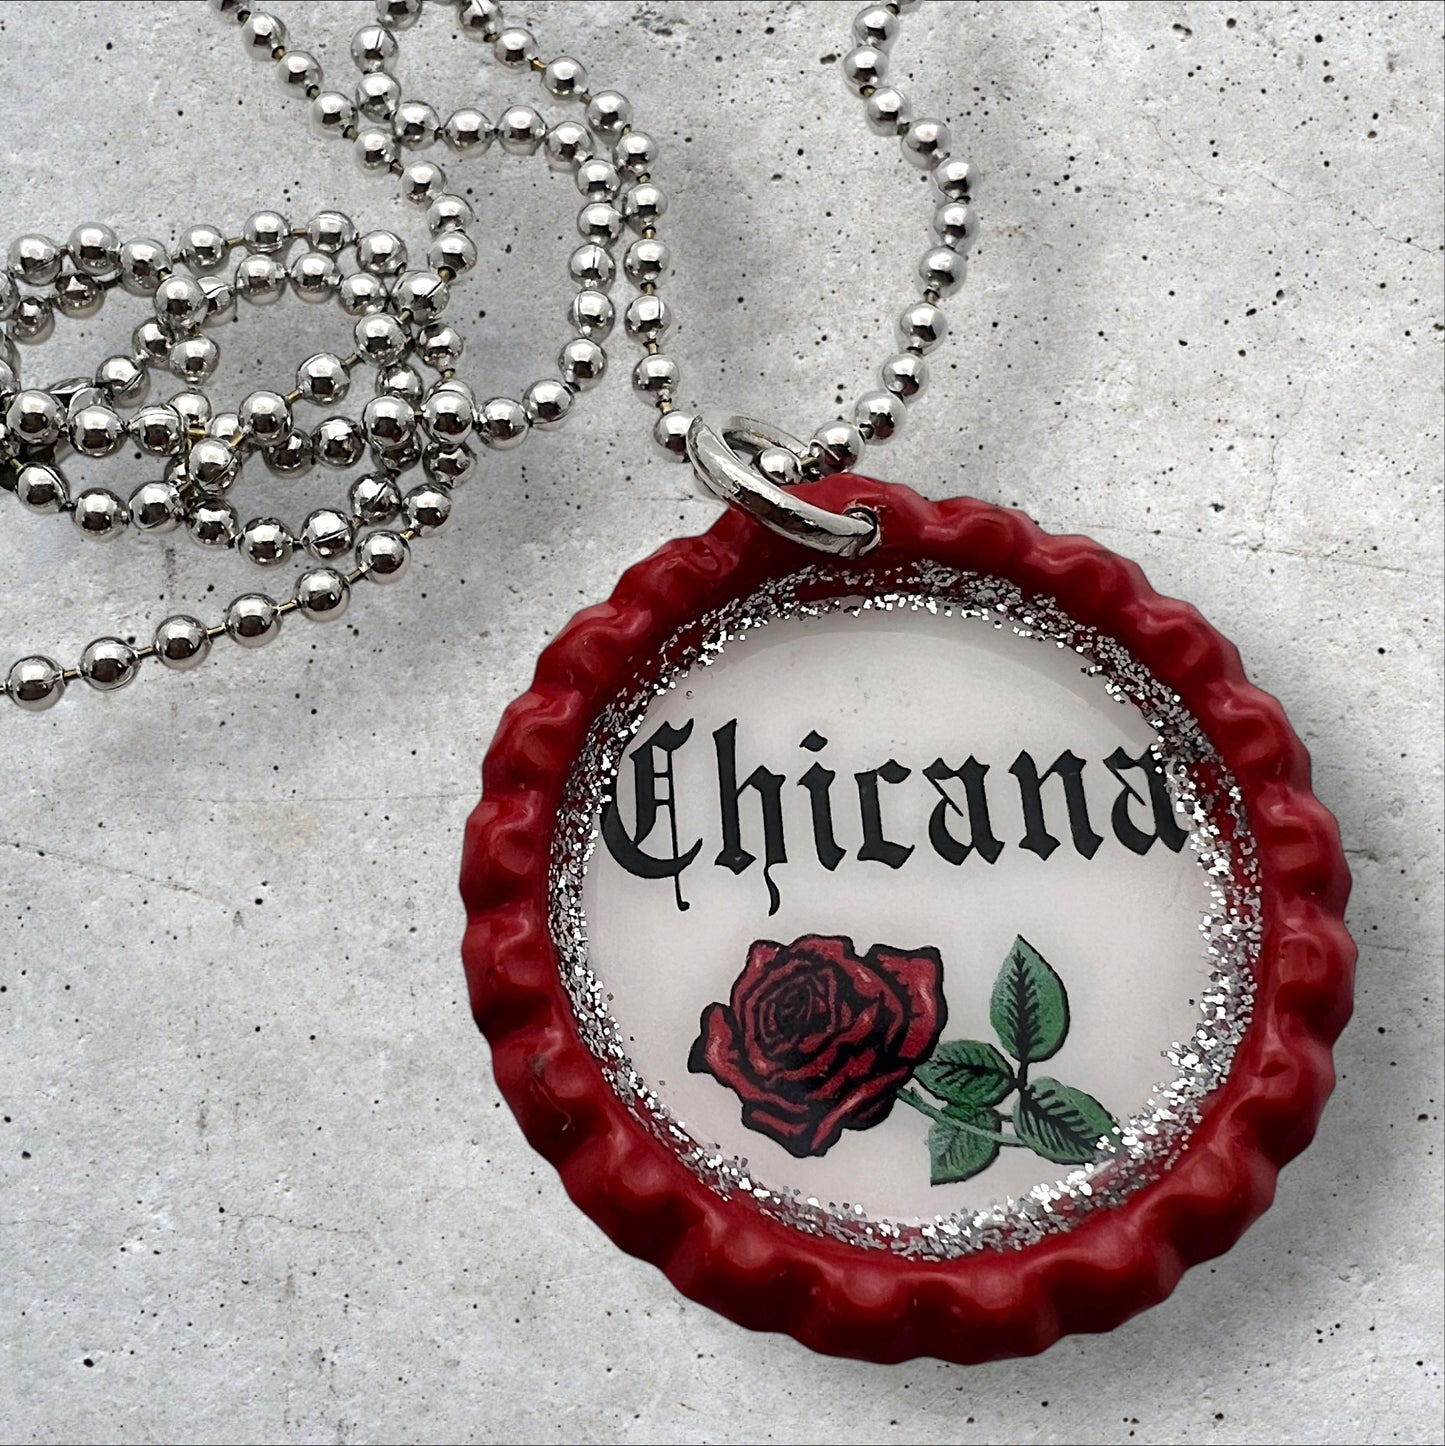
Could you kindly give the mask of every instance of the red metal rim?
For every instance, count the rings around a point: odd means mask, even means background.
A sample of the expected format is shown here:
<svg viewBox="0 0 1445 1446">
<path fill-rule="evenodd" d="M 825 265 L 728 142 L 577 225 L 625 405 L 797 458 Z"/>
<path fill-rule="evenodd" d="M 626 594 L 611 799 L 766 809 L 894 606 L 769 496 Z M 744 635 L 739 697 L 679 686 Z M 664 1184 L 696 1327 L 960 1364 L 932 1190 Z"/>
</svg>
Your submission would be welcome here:
<svg viewBox="0 0 1445 1446">
<path fill-rule="evenodd" d="M 1236 649 L 1187 604 L 1156 595 L 1138 567 L 1083 537 L 1051 537 L 1020 513 L 961 498 L 935 504 L 902 487 L 843 474 L 809 488 L 809 500 L 836 510 L 865 505 L 879 514 L 884 544 L 866 560 L 881 568 L 913 556 L 1001 576 L 1114 638 L 1179 693 L 1239 781 L 1258 848 L 1265 924 L 1253 1016 L 1231 1070 L 1174 1168 L 1118 1206 L 1022 1251 L 982 1252 L 939 1263 L 905 1260 L 806 1235 L 712 1191 L 642 1127 L 613 1092 L 577 1032 L 548 929 L 548 877 L 554 825 L 567 775 L 597 713 L 684 621 L 795 570 L 808 556 L 731 510 L 704 535 L 673 541 L 623 575 L 609 601 L 580 612 L 541 655 L 531 689 L 507 708 L 483 766 L 484 795 L 467 824 L 461 883 L 469 920 L 462 952 L 475 1019 L 491 1044 L 496 1080 L 531 1144 L 556 1166 L 572 1199 L 622 1248 L 659 1266 L 683 1293 L 752 1329 L 785 1331 L 816 1350 L 884 1362 L 931 1354 L 963 1363 L 1038 1352 L 1066 1333 L 1105 1330 L 1166 1297 L 1187 1267 L 1226 1251 L 1272 1200 L 1278 1170 L 1309 1143 L 1334 1080 L 1330 1047 L 1350 1014 L 1355 950 L 1341 918 L 1351 884 L 1334 819 L 1311 794 L 1309 758 L 1276 701 L 1247 682 Z"/>
</svg>

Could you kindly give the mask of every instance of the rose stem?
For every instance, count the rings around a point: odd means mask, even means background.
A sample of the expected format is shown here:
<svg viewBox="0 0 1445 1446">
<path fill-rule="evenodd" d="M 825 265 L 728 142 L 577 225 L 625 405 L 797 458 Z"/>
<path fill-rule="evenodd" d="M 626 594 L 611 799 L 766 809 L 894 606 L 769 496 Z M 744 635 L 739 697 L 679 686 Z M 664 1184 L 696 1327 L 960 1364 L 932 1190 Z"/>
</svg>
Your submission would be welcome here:
<svg viewBox="0 0 1445 1446">
<path fill-rule="evenodd" d="M 936 1121 L 952 1128 L 975 1134 L 1002 1146 L 1029 1148 L 1024 1141 L 976 1126 L 949 1116 L 930 1105 L 920 1096 L 908 1089 L 902 1089 L 896 1097 Z"/>
</svg>

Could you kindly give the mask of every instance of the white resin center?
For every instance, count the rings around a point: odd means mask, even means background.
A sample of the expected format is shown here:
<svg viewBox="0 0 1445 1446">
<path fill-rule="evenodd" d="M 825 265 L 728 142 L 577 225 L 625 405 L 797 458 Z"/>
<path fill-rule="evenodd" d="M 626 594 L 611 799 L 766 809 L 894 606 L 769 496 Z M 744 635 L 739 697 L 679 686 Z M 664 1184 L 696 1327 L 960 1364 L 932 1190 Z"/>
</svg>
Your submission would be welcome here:
<svg viewBox="0 0 1445 1446">
<path fill-rule="evenodd" d="M 1126 786 L 1104 761 L 1120 749 L 1137 759 L 1157 738 L 1133 706 L 1113 699 L 1076 653 L 983 620 L 901 609 L 775 620 L 729 642 L 710 666 L 696 667 L 651 704 L 619 767 L 617 813 L 640 853 L 667 862 L 701 841 L 695 857 L 673 877 L 638 877 L 598 838 L 583 889 L 591 959 L 636 1070 L 696 1140 L 744 1160 L 765 1184 L 908 1223 L 1004 1201 L 1070 1172 L 1026 1148 L 1005 1148 L 990 1167 L 963 1183 L 930 1185 L 929 1118 L 898 1102 L 883 1122 L 844 1134 L 820 1156 L 800 1159 L 742 1121 L 738 1094 L 687 1064 L 705 1007 L 726 1001 L 757 939 L 788 945 L 803 935 L 848 936 L 860 957 L 873 946 L 940 951 L 948 1019 L 941 1040 L 999 1041 L 990 1022 L 990 991 L 1016 937 L 1024 936 L 1066 986 L 1071 1021 L 1061 1050 L 1030 1070 L 1091 1094 L 1122 1124 L 1174 1070 L 1162 1053 L 1194 1031 L 1211 962 L 1199 926 L 1211 900 L 1194 848 L 1155 840 L 1142 855 L 1121 841 L 1114 810 Z M 971 757 L 983 766 L 989 826 L 1001 848 L 989 863 L 980 849 L 953 863 L 930 842 L 930 820 L 942 797 L 923 771 L 938 761 L 958 769 Z M 738 786 L 760 766 L 779 776 L 785 861 L 771 867 L 776 912 L 765 875 L 764 803 L 758 788 L 740 787 L 737 841 L 755 860 L 737 871 L 716 861 L 725 844 L 719 750 L 730 733 Z M 1057 773 L 1036 788 L 1052 850 L 1027 847 L 1026 789 L 1014 766 L 1025 753 L 1042 776 L 1066 752 L 1081 760 L 1088 833 L 1100 839 L 1086 858 Z M 660 801 L 651 829 L 638 839 L 633 754 L 664 726 L 688 728 L 687 741 L 655 755 L 660 799 L 675 798 L 675 821 Z M 828 792 L 834 842 L 846 855 L 829 870 L 820 860 L 812 791 L 798 781 L 815 764 L 836 773 Z M 911 851 L 900 864 L 857 856 L 867 837 L 861 794 L 877 795 L 877 825 L 886 843 Z M 1138 831 L 1157 832 L 1145 772 L 1131 770 L 1127 817 Z M 959 807 L 946 811 L 950 834 L 971 842 L 963 789 L 957 778 L 942 785 Z"/>
</svg>

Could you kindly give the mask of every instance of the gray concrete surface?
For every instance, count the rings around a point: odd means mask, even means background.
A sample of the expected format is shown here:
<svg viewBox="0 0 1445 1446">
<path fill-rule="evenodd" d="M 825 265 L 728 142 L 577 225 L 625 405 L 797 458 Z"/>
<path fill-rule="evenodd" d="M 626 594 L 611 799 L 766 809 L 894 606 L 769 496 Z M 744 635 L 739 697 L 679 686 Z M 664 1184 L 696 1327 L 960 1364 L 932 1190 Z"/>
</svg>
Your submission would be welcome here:
<svg viewBox="0 0 1445 1446">
<path fill-rule="evenodd" d="M 499 710 L 526 685 L 537 648 L 636 557 L 713 517 L 679 471 L 651 460 L 642 409 L 616 374 L 564 431 L 487 462 L 453 529 L 423 549 L 415 585 L 361 597 L 337 636 L 300 627 L 257 655 L 227 648 L 191 677 L 150 676 L 114 699 L 75 695 L 48 716 L 0 715 L 0 1239 L 0 1437 L 28 1441 L 1437 1441 L 1441 1439 L 1441 9 L 1436 5 L 1226 3 L 934 5 L 909 24 L 896 54 L 923 110 L 944 114 L 989 176 L 978 203 L 986 229 L 927 403 L 869 469 L 939 496 L 966 490 L 1114 545 L 1238 641 L 1254 679 L 1281 698 L 1315 758 L 1319 794 L 1339 814 L 1357 885 L 1350 916 L 1362 949 L 1356 1018 L 1339 1045 L 1340 1085 L 1313 1149 L 1283 1174 L 1276 1205 L 1230 1255 L 1189 1275 L 1169 1303 L 1104 1338 L 1068 1340 L 1038 1359 L 967 1370 L 927 1361 L 888 1369 L 817 1358 L 786 1340 L 754 1337 L 681 1300 L 653 1269 L 619 1255 L 570 1203 L 499 1102 L 464 1003 L 455 879 L 460 833 Z M 868 384 L 923 240 L 922 193 L 841 96 L 836 67 L 853 5 L 646 2 L 528 7 L 548 51 L 571 51 L 635 97 L 638 123 L 663 138 L 685 393 L 808 428 Z M 6 235 L 98 217 L 140 234 L 280 204 L 301 215 L 327 203 L 417 236 L 416 220 L 320 142 L 200 3 L 10 3 L 0 7 L 0 207 Z M 142 633 L 173 607 L 207 606 L 252 582 L 239 563 L 174 543 L 97 548 L 0 500 L 0 657 L 41 648 L 69 658 L 97 632 Z M 511 387 L 546 370 L 562 335 L 560 270 L 576 200 L 539 162 L 467 171 L 486 218 L 483 267 L 462 293 L 478 387 Z M 525 95 L 432 16 L 408 40 L 404 79 L 444 106 Z M 286 376 L 318 322 L 292 307 L 227 334 L 233 384 Z M 342 73 L 348 32 L 369 6 L 280 2 L 275 8 Z M 47 378 L 124 340 L 141 309 L 125 299 L 54 345 Z M 260 483 L 290 513 L 311 484 Z"/>
</svg>

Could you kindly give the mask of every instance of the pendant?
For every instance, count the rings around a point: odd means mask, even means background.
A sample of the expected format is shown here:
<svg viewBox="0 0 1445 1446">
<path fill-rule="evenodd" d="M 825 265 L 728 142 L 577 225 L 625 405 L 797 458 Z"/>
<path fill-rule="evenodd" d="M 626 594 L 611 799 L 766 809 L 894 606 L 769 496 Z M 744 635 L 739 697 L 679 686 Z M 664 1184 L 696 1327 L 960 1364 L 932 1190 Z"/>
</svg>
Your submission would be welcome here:
<svg viewBox="0 0 1445 1446">
<path fill-rule="evenodd" d="M 542 654 L 532 688 L 507 710 L 484 765 L 484 796 L 468 825 L 462 883 L 469 918 L 464 954 L 474 1015 L 491 1044 L 497 1081 L 532 1145 L 554 1163 L 572 1197 L 622 1248 L 657 1264 L 683 1293 L 753 1329 L 786 1331 L 816 1350 L 886 1362 L 926 1354 L 964 1363 L 1040 1351 L 1066 1332 L 1105 1330 L 1168 1295 L 1186 1267 L 1227 1250 L 1271 1199 L 1277 1170 L 1308 1143 L 1333 1082 L 1330 1047 L 1350 1011 L 1354 948 L 1341 919 L 1350 882 L 1333 819 L 1310 793 L 1308 757 L 1275 701 L 1247 683 L 1235 650 L 1190 607 L 1154 593 L 1137 567 L 1084 538 L 1049 536 L 1022 515 L 963 498 L 934 503 L 898 486 L 844 474 L 797 490 L 819 512 L 876 522 L 877 546 L 855 558 L 812 555 L 733 509 L 702 536 L 673 541 L 626 573 L 609 601 L 580 613 Z"/>
</svg>

